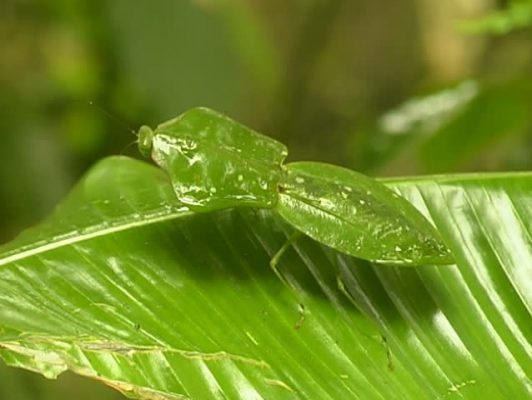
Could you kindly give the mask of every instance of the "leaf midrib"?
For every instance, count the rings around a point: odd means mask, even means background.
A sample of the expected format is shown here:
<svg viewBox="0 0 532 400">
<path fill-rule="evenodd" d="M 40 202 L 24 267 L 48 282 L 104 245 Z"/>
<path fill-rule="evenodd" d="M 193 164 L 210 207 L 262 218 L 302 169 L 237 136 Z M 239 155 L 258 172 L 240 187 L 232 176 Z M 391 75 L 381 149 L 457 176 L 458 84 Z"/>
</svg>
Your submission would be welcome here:
<svg viewBox="0 0 532 400">
<path fill-rule="evenodd" d="M 0 266 L 15 262 L 25 258 L 33 256 L 76 243 L 95 238 L 135 228 L 186 216 L 194 213 L 184 207 L 176 211 L 169 212 L 163 208 L 159 212 L 155 211 L 144 215 L 140 220 L 134 219 L 129 215 L 125 218 L 117 219 L 114 224 L 110 223 L 90 225 L 82 228 L 77 228 L 55 236 L 56 240 L 36 242 L 26 246 L 9 251 L 0 255 Z M 86 230 L 87 232 L 79 235 L 79 230 Z"/>
</svg>

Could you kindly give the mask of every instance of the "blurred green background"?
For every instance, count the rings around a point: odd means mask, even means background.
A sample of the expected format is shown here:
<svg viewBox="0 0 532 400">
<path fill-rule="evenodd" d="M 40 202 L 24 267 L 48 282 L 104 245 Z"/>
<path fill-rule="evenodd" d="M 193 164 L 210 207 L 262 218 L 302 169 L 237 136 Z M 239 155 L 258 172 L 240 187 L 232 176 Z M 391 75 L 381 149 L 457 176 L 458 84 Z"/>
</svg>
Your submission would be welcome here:
<svg viewBox="0 0 532 400">
<path fill-rule="evenodd" d="M 155 125 L 197 105 L 212 107 L 288 144 L 291 160 L 320 160 L 342 165 L 376 176 L 532 169 L 532 2 L 528 0 L 501 1 L 487 0 L 404 0 L 396 1 L 372 0 L 349 1 L 339 0 L 110 0 L 1 0 L 0 5 L 0 228 L 0 242 L 5 242 L 46 215 L 95 161 L 111 154 L 138 156 L 131 131 L 144 123 Z M 0 367 L 0 399 L 115 399 L 121 397 L 101 385 L 67 374 L 54 383 L 25 372 Z"/>
</svg>

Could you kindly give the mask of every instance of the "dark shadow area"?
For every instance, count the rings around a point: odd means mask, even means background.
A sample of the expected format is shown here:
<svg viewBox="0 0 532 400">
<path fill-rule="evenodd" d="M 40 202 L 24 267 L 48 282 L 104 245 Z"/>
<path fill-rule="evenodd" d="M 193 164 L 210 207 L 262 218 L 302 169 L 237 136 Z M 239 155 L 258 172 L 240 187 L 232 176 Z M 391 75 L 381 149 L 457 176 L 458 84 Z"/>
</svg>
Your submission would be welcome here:
<svg viewBox="0 0 532 400">
<path fill-rule="evenodd" d="M 150 246 L 162 247 L 160 253 L 171 252 L 180 265 L 185 266 L 187 274 L 198 280 L 226 280 L 228 284 L 253 278 L 265 282 L 281 291 L 288 286 L 296 299 L 299 291 L 340 305 L 351 312 L 362 312 L 376 321 L 383 320 L 394 323 L 402 319 L 397 308 L 397 302 L 415 306 L 416 312 L 429 318 L 435 311 L 437 307 L 418 275 L 417 268 L 374 264 L 337 252 L 305 236 L 299 237 L 280 257 L 277 269 L 282 278 L 278 278 L 270 265 L 270 261 L 288 239 L 294 229 L 273 212 L 265 210 L 243 209 L 233 209 L 210 214 L 199 214 L 163 224 L 168 239 L 154 238 Z M 393 299 L 388 293 L 393 291 Z"/>
</svg>

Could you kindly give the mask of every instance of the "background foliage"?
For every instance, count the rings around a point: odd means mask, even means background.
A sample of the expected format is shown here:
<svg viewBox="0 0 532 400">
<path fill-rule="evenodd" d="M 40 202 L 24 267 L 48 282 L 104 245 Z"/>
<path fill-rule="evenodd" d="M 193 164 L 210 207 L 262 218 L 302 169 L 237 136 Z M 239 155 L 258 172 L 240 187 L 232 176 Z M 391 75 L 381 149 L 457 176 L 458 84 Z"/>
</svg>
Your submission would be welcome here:
<svg viewBox="0 0 532 400">
<path fill-rule="evenodd" d="M 227 0 L 223 2 L 180 0 L 103 0 L 5 0 L 0 3 L 0 125 L 3 144 L 0 148 L 0 241 L 5 242 L 46 215 L 85 170 L 102 156 L 124 152 L 136 156 L 135 148 L 126 148 L 134 139 L 129 130 L 143 123 L 155 124 L 194 106 L 205 105 L 222 111 L 289 144 L 291 160 L 310 159 L 336 163 L 374 175 L 399 175 L 466 171 L 529 170 L 532 165 L 532 78 L 531 1 L 454 1 L 404 0 L 398 2 L 325 0 L 287 2 L 276 0 Z M 102 387 L 71 377 L 63 377 L 57 384 L 26 373 L 2 368 L 0 372 L 0 398 L 26 399 L 79 397 Z M 105 115 L 99 108 L 110 111 L 122 123 Z M 107 398 L 118 398 L 110 391 Z"/>
</svg>

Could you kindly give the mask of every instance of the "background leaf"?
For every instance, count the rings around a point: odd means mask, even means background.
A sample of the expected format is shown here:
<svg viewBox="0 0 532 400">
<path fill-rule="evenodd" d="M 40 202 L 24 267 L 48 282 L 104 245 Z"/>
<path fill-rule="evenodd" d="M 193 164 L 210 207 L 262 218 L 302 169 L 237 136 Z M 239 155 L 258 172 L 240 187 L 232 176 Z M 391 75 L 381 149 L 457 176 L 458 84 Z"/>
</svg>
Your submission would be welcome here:
<svg viewBox="0 0 532 400">
<path fill-rule="evenodd" d="M 525 28 L 532 25 L 532 2 L 529 0 L 510 0 L 505 9 L 494 11 L 483 17 L 468 21 L 461 21 L 460 25 L 461 29 L 465 32 L 477 34 L 481 33 L 502 34 L 506 34 L 510 31 Z"/>
<path fill-rule="evenodd" d="M 147 164 L 124 158 L 109 158 L 96 165 L 44 225 L 28 231 L 0 250 L 0 355 L 8 364 L 32 369 L 52 378 L 65 369 L 105 382 L 131 396 L 150 399 L 201 398 L 354 398 L 369 399 L 402 398 L 527 398 L 530 394 L 530 327 L 532 248 L 532 175 L 528 173 L 454 176 L 387 181 L 433 220 L 456 256 L 457 266 L 406 269 L 372 265 L 325 248 L 307 238 L 298 240 L 277 266 L 285 282 L 279 281 L 268 265 L 271 256 L 282 246 L 292 229 L 269 212 L 250 209 L 232 210 L 206 215 L 192 215 L 185 209 L 171 206 L 173 193 L 162 171 Z"/>
</svg>

